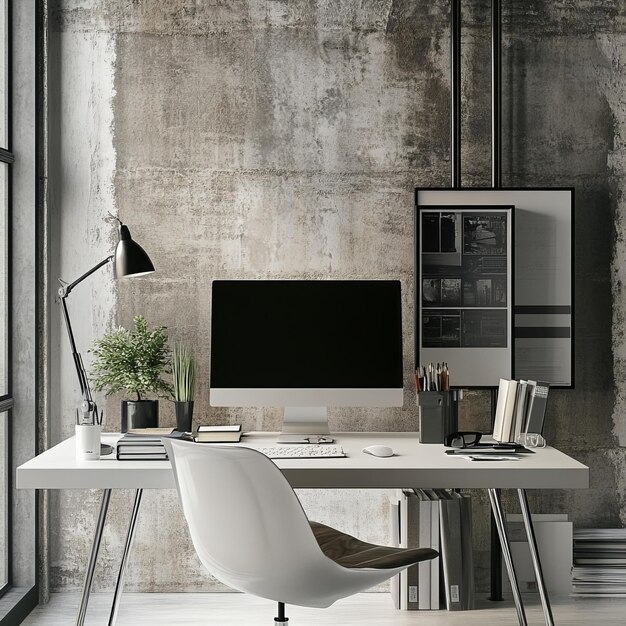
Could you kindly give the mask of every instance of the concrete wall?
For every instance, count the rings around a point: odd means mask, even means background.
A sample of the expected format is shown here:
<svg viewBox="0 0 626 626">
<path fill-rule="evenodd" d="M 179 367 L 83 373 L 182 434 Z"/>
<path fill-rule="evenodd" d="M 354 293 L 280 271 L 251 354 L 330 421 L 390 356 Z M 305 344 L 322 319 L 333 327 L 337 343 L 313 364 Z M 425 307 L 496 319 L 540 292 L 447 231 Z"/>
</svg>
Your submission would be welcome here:
<svg viewBox="0 0 626 626">
<path fill-rule="evenodd" d="M 330 411 L 334 430 L 415 430 L 415 397 L 408 384 L 413 358 L 413 187 L 449 184 L 449 3 L 445 1 L 265 1 L 200 2 L 192 0 L 57 0 L 51 4 L 51 179 L 57 223 L 57 258 L 60 274 L 71 279 L 103 257 L 114 244 L 113 227 L 103 221 L 107 211 L 119 215 L 154 259 L 158 271 L 149 278 L 113 283 L 106 270 L 71 299 L 82 349 L 112 323 L 128 324 L 138 312 L 196 346 L 199 365 L 199 421 L 242 420 L 245 429 L 277 429 L 281 415 L 274 409 L 217 410 L 208 408 L 209 290 L 211 279 L 266 277 L 401 278 L 404 296 L 406 400 L 404 409 Z M 626 523 L 624 496 L 624 377 L 612 375 L 623 370 L 621 276 L 626 249 L 622 228 L 626 107 L 623 85 L 625 12 L 621 2 L 518 2 L 506 2 L 504 141 L 505 185 L 576 185 L 577 255 L 577 390 L 552 394 L 547 431 L 548 440 L 591 466 L 593 491 L 574 493 L 549 493 L 533 498 L 538 511 L 568 511 L 577 524 L 604 526 Z M 191 546 L 173 493 L 146 493 L 126 588 L 153 591 L 222 588 L 203 572 Z M 489 184 L 489 2 L 464 2 L 463 65 L 463 147 L 464 185 Z M 51 587 L 79 589 L 99 494 L 64 493 L 51 500 Z M 303 504 L 312 517 L 373 541 L 388 540 L 385 492 L 301 492 Z M 110 589 L 123 544 L 132 493 L 116 494 L 95 586 Z M 56 416 L 51 419 L 55 439 L 70 435 L 77 390 L 66 347 L 57 336 Z M 480 584 L 484 586 L 487 562 L 488 510 L 481 494 L 476 494 L 476 534 Z M 463 426 L 488 427 L 486 394 L 473 393 L 465 404 Z M 119 397 L 106 401 L 109 429 L 119 428 Z M 172 408 L 162 402 L 162 423 L 173 424 Z M 618 303 L 612 314 L 611 289 Z"/>
<path fill-rule="evenodd" d="M 13 370 L 13 393 L 15 401 L 12 419 L 12 464 L 16 467 L 30 459 L 36 452 L 36 398 L 34 380 L 37 367 L 36 350 L 35 264 L 36 260 L 35 229 L 35 131 L 33 121 L 35 114 L 35 89 L 34 80 L 35 68 L 34 31 L 35 1 L 27 0 L 12 8 L 13 18 L 13 86 L 12 143 L 15 154 L 12 177 L 13 245 L 13 281 L 13 329 L 12 333 L 14 361 Z M 12 548 L 13 573 L 12 585 L 27 589 L 35 584 L 36 557 L 35 544 L 35 493 L 13 489 Z"/>
</svg>

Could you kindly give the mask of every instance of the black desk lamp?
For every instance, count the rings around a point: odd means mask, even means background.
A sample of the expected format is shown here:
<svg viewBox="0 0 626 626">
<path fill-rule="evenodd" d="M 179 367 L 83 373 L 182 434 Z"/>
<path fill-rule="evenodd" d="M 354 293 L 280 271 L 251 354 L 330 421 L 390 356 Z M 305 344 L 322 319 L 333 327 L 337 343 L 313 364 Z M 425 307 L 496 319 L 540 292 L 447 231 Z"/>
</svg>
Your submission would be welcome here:
<svg viewBox="0 0 626 626">
<path fill-rule="evenodd" d="M 132 240 L 128 227 L 119 220 L 119 240 L 114 253 L 100 262 L 73 282 L 68 284 L 59 278 L 60 287 L 58 292 L 72 352 L 73 359 L 81 390 L 82 400 L 80 407 L 83 422 L 97 423 L 98 415 L 97 405 L 93 400 L 88 379 L 80 353 L 77 352 L 66 301 L 69 295 L 75 287 L 103 266 L 110 262 L 114 262 L 114 274 L 116 279 L 127 277 L 137 277 L 156 271 L 149 257 L 140 245 Z M 112 452 L 111 446 L 102 444 L 100 453 L 107 454 Z"/>
</svg>

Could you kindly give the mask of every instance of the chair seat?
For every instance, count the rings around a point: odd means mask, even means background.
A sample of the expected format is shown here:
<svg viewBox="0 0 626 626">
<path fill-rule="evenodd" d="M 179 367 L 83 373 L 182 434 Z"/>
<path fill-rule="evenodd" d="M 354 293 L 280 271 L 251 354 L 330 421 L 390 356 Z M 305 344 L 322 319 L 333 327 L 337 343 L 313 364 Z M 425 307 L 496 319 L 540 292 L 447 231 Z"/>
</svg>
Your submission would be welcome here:
<svg viewBox="0 0 626 626">
<path fill-rule="evenodd" d="M 436 550 L 428 548 L 405 549 L 377 545 L 364 542 L 354 537 L 318 522 L 310 521 L 310 525 L 317 541 L 322 551 L 326 556 L 340 565 L 347 568 L 360 568 L 391 569 L 410 565 L 439 556 Z"/>
</svg>

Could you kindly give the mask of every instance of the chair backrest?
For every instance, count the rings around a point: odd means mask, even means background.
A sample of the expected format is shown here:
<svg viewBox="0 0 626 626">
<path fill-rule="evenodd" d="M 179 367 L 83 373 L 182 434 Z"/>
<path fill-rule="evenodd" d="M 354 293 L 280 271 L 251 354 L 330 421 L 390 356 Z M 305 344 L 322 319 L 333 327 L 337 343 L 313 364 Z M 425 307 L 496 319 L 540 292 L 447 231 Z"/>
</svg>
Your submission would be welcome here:
<svg viewBox="0 0 626 626">
<path fill-rule="evenodd" d="M 204 566 L 217 578 L 228 585 L 254 594 L 275 599 L 267 590 L 269 586 L 279 588 L 294 582 L 293 578 L 305 563 L 308 570 L 328 568 L 328 561 L 319 548 L 302 507 L 293 490 L 274 463 L 256 450 L 242 447 L 207 445 L 164 439 L 174 471 L 181 503 L 194 546 Z"/>
</svg>

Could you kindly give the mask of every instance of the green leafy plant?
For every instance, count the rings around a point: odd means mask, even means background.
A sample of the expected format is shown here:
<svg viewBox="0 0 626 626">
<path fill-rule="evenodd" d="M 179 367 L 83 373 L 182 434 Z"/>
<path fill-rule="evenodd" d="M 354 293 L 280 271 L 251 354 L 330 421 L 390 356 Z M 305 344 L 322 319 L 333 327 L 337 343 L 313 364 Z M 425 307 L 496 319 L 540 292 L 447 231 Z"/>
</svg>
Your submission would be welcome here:
<svg viewBox="0 0 626 626">
<path fill-rule="evenodd" d="M 151 393 L 167 398 L 172 392 L 172 386 L 161 377 L 168 369 L 170 353 L 167 343 L 168 336 L 166 327 L 149 328 L 144 316 L 136 316 L 133 320 L 133 328 L 129 330 L 121 327 L 96 340 L 92 351 L 95 357 L 92 369 L 92 380 L 97 391 L 105 391 L 107 396 L 124 391 L 135 394 L 138 400 L 142 400 L 144 395 Z"/>
<path fill-rule="evenodd" d="M 193 401 L 195 386 L 195 358 L 190 348 L 184 344 L 175 344 L 173 352 L 172 362 L 173 386 L 174 401 L 185 402 Z"/>
</svg>

